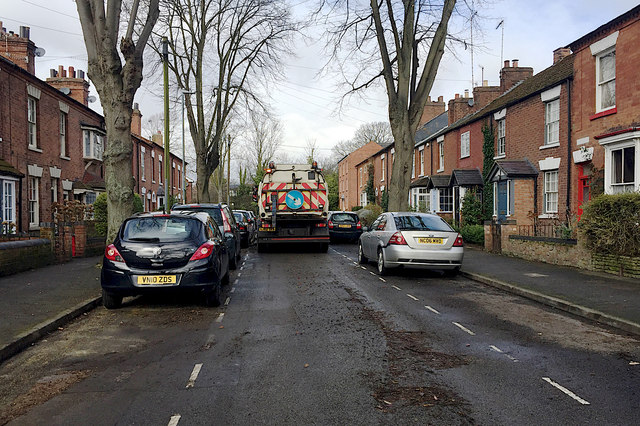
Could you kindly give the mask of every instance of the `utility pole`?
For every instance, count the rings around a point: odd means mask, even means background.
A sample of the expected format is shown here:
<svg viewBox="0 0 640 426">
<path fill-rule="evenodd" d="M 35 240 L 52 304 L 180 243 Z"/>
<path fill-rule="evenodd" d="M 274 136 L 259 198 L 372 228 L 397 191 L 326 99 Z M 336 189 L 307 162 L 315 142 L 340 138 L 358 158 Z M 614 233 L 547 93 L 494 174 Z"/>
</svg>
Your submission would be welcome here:
<svg viewBox="0 0 640 426">
<path fill-rule="evenodd" d="M 171 179 L 170 174 L 171 169 L 169 143 L 169 98 L 168 75 L 168 38 L 163 36 L 162 43 L 162 53 L 164 82 L 164 146 L 165 186 L 165 199 L 163 205 L 163 212 L 166 213 L 170 210 L 167 206 L 170 200 L 171 191 L 170 190 Z"/>
<path fill-rule="evenodd" d="M 183 91 L 182 94 L 182 204 L 186 203 L 186 179 L 185 156 L 185 129 L 184 131 L 185 121 L 184 117 L 185 113 L 185 96 L 196 93 L 192 92 Z"/>
<path fill-rule="evenodd" d="M 230 176 L 231 158 L 230 147 L 231 143 L 231 139 L 230 135 L 227 135 L 227 155 L 228 159 L 227 164 L 228 164 L 227 169 L 227 203 L 230 207 Z"/>
</svg>

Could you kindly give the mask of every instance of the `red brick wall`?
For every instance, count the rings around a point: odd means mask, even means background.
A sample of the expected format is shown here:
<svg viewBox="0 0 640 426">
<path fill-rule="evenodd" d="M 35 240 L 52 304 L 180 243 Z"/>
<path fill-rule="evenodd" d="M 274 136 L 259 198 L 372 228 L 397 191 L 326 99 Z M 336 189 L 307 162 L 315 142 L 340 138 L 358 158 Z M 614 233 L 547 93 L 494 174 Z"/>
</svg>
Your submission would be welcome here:
<svg viewBox="0 0 640 426">
<path fill-rule="evenodd" d="M 360 199 L 360 194 L 358 184 L 359 170 L 355 167 L 364 160 L 370 157 L 382 148 L 380 145 L 374 142 L 370 142 L 350 154 L 339 163 L 339 186 L 340 208 L 346 210 L 350 210 L 355 206 L 359 205 Z"/>
</svg>

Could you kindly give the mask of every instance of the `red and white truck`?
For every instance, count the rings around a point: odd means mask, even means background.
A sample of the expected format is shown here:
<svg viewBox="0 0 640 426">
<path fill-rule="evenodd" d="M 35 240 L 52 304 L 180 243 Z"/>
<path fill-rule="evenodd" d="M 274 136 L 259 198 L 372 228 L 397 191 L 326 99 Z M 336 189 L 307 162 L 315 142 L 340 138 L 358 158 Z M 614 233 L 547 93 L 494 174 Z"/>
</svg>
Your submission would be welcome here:
<svg viewBox="0 0 640 426">
<path fill-rule="evenodd" d="M 328 199 L 327 186 L 322 171 L 315 162 L 311 165 L 307 164 L 292 164 L 276 165 L 272 161 L 257 189 L 257 197 L 259 220 L 259 225 L 257 243 L 259 252 L 265 252 L 270 245 L 288 243 L 313 244 L 323 252 L 328 251 L 329 235 L 327 223 L 328 211 Z"/>
</svg>

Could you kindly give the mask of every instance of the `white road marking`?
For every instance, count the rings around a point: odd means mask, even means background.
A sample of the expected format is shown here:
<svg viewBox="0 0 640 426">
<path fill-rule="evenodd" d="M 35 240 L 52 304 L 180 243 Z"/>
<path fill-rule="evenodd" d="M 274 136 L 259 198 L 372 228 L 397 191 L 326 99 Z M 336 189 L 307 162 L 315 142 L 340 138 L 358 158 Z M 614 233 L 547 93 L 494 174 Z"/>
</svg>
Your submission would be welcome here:
<svg viewBox="0 0 640 426">
<path fill-rule="evenodd" d="M 557 383 L 556 383 L 549 378 L 547 377 L 543 377 L 542 379 L 563 392 L 564 393 L 580 403 L 584 405 L 589 405 L 591 404 L 587 401 L 581 398 L 571 391 L 562 386 Z"/>
<path fill-rule="evenodd" d="M 536 273 L 524 273 L 523 275 L 531 277 L 536 278 L 548 277 L 548 275 Z"/>
<path fill-rule="evenodd" d="M 177 426 L 180 420 L 181 416 L 179 415 L 176 415 L 172 416 L 168 424 L 168 426 Z"/>
<path fill-rule="evenodd" d="M 386 280 L 380 277 L 379 276 L 379 280 L 381 280 L 381 281 L 386 283 Z"/>
<path fill-rule="evenodd" d="M 238 279 L 236 279 L 233 284 L 236 285 L 238 283 Z"/>
<path fill-rule="evenodd" d="M 401 288 L 398 287 L 394 285 L 392 285 L 392 289 L 393 288 L 399 291 L 402 291 Z"/>
<path fill-rule="evenodd" d="M 240 268 L 241 272 L 244 268 L 244 265 L 243 264 Z"/>
<path fill-rule="evenodd" d="M 226 297 L 228 298 L 226 299 L 224 305 L 227 306 L 229 305 L 230 301 L 230 297 Z"/>
<path fill-rule="evenodd" d="M 476 334 L 470 330 L 462 325 L 456 322 L 453 322 L 453 324 L 460 328 L 460 329 L 473 336 Z"/>
<path fill-rule="evenodd" d="M 361 269 L 366 270 L 366 267 L 362 266 L 361 267 L 360 265 Z"/>
<path fill-rule="evenodd" d="M 415 301 L 416 301 L 420 300 L 414 296 L 410 294 L 407 294 L 407 296 Z"/>
<path fill-rule="evenodd" d="M 357 265 L 359 264 L 351 259 L 350 260 L 356 265 Z"/>
<path fill-rule="evenodd" d="M 242 272 L 239 272 L 237 276 L 240 277 L 242 274 Z"/>
<path fill-rule="evenodd" d="M 518 362 L 519 361 L 515 358 L 508 354 L 507 354 L 499 348 L 493 345 L 490 345 L 490 349 L 491 349 L 503 355 L 514 362 Z"/>
<path fill-rule="evenodd" d="M 218 317 L 216 318 L 215 322 L 219 323 L 222 322 L 223 318 L 225 314 L 224 313 L 220 313 Z"/>
<path fill-rule="evenodd" d="M 230 293 L 234 293 L 235 291 L 235 287 L 232 287 L 230 291 Z"/>
<path fill-rule="evenodd" d="M 198 363 L 200 364 L 195 364 L 194 368 L 192 372 L 188 382 L 186 386 L 186 388 L 193 388 L 203 365 L 202 363 Z"/>
<path fill-rule="evenodd" d="M 374 272 L 370 271 L 369 271 L 371 275 L 376 275 Z"/>
<path fill-rule="evenodd" d="M 425 308 L 434 313 L 439 315 L 441 313 L 439 312 L 435 309 L 430 306 L 425 305 Z"/>
</svg>

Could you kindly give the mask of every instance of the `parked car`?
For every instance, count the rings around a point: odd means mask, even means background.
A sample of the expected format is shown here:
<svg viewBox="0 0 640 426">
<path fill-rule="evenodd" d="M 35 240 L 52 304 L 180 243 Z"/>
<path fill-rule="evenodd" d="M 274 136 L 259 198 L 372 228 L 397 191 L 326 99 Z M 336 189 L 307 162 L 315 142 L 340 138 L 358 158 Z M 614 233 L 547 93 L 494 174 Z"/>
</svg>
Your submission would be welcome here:
<svg viewBox="0 0 640 426">
<path fill-rule="evenodd" d="M 240 232 L 234 217 L 228 205 L 221 203 L 203 204 L 194 204 L 174 205 L 171 211 L 196 211 L 208 213 L 213 219 L 218 226 L 224 238 L 225 243 L 230 254 L 230 269 L 235 270 L 241 258 L 241 245 Z"/>
<path fill-rule="evenodd" d="M 248 247 L 255 242 L 256 235 L 257 231 L 256 229 L 255 222 L 251 217 L 247 211 L 241 210 L 234 210 L 233 213 L 235 217 L 240 232 L 241 240 L 241 247 Z"/>
<path fill-rule="evenodd" d="M 106 308 L 111 309 L 120 307 L 123 297 L 156 292 L 185 291 L 198 291 L 204 294 L 206 305 L 219 306 L 221 301 L 221 285 L 229 282 L 229 254 L 219 229 L 207 214 L 195 212 L 185 212 L 166 214 L 155 212 L 134 215 L 123 222 L 114 241 L 105 250 L 101 275 L 103 303 Z"/>
<path fill-rule="evenodd" d="M 343 240 L 354 242 L 358 241 L 359 238 L 362 233 L 362 226 L 358 216 L 353 212 L 338 211 L 336 212 L 330 212 L 328 219 L 328 225 L 330 240 L 332 242 Z"/>
<path fill-rule="evenodd" d="M 386 274 L 391 267 L 405 267 L 444 270 L 447 274 L 456 275 L 460 270 L 464 254 L 463 241 L 461 235 L 451 228 L 449 224 L 437 215 L 423 213 L 403 212 L 389 212 L 381 214 L 359 238 L 358 259 L 361 264 L 367 263 L 369 259 L 377 260 L 377 268 L 380 275 Z"/>
</svg>

